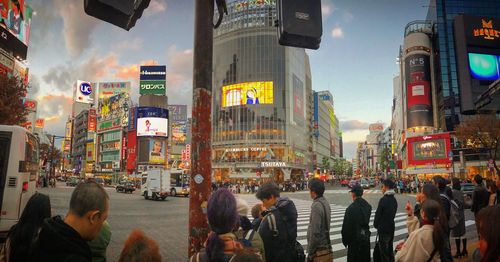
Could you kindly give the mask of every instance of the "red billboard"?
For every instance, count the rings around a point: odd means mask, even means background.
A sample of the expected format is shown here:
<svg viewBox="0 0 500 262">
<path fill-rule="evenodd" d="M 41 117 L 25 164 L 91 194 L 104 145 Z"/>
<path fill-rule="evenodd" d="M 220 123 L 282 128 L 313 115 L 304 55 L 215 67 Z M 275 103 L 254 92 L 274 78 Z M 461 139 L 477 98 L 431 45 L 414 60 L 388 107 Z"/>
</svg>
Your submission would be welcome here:
<svg viewBox="0 0 500 262">
<path fill-rule="evenodd" d="M 449 157 L 451 150 L 451 146 L 450 137 L 449 133 L 438 133 L 440 134 L 435 134 L 423 136 L 413 137 L 407 139 L 408 155 L 408 166 L 418 166 L 441 165 L 449 165 L 451 161 Z"/>
<path fill-rule="evenodd" d="M 127 133 L 127 144 L 126 153 L 127 157 L 126 158 L 127 162 L 126 165 L 126 169 L 131 172 L 136 169 L 136 159 L 137 153 L 136 155 L 137 145 L 137 140 L 136 131 L 131 131 Z"/>
<path fill-rule="evenodd" d="M 88 132 L 96 132 L 97 120 L 97 118 L 96 109 L 92 109 L 94 108 L 90 109 L 89 108 L 88 121 Z"/>
</svg>

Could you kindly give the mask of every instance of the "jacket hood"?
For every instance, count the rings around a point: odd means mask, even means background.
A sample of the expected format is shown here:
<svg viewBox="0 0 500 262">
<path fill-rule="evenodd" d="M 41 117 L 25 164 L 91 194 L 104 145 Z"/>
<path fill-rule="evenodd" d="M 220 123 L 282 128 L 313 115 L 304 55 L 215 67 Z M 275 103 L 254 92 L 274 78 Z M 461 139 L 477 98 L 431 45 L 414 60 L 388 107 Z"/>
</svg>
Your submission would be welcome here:
<svg viewBox="0 0 500 262">
<path fill-rule="evenodd" d="M 395 191 L 392 189 L 388 190 L 383 194 L 386 195 L 395 195 Z"/>
<path fill-rule="evenodd" d="M 285 198 L 280 198 L 275 205 L 277 209 L 279 209 L 285 216 L 290 217 L 295 217 L 296 215 L 296 209 L 294 203 L 287 197 L 283 197 Z"/>
<path fill-rule="evenodd" d="M 40 233 L 39 237 L 40 249 L 49 254 L 67 253 L 70 252 L 73 254 L 91 259 L 91 252 L 89 247 L 85 240 L 83 240 L 79 233 L 70 226 L 65 223 L 60 216 L 58 216 L 45 220 Z"/>
</svg>

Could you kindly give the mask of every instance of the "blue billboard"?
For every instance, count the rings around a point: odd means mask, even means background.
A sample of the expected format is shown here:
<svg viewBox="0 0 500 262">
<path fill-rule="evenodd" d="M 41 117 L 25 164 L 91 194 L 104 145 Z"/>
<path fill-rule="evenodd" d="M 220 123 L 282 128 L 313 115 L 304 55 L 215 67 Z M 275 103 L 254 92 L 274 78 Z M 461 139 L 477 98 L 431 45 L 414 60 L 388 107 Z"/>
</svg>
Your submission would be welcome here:
<svg viewBox="0 0 500 262">
<path fill-rule="evenodd" d="M 140 66 L 140 81 L 149 80 L 160 80 L 165 81 L 166 79 L 166 66 L 161 66 L 155 65 L 157 66 Z"/>
</svg>

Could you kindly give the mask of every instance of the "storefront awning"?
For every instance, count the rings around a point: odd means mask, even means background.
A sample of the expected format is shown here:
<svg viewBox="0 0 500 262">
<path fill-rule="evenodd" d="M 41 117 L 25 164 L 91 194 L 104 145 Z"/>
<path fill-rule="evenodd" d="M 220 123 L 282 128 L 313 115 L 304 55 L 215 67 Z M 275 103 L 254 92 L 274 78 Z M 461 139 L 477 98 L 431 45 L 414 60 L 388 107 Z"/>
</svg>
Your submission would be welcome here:
<svg viewBox="0 0 500 262">
<path fill-rule="evenodd" d="M 424 174 L 441 174 L 445 173 L 449 174 L 452 173 L 452 170 L 444 168 L 432 168 L 428 169 L 407 169 L 405 170 L 405 174 L 409 175 Z"/>
</svg>

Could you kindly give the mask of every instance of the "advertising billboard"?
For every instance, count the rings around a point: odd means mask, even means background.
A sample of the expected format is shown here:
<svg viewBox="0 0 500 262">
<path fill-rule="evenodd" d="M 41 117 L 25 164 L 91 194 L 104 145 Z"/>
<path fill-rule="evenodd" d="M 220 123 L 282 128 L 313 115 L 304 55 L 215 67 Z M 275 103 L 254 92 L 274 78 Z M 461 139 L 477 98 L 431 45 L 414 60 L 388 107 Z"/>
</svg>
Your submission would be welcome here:
<svg viewBox="0 0 500 262">
<path fill-rule="evenodd" d="M 8 49 L 14 53 L 14 56 L 18 57 L 23 60 L 26 60 L 27 49 L 29 38 L 31 22 L 33 11 L 29 5 L 25 5 L 25 0 L 0 0 L 0 33 L 1 35 L 0 42 L 4 44 Z"/>
<path fill-rule="evenodd" d="M 108 98 L 117 95 L 121 93 L 125 93 L 130 94 L 131 85 L 130 82 L 100 82 L 99 85 L 99 99 Z"/>
<path fill-rule="evenodd" d="M 144 118 L 138 118 L 137 131 L 137 136 L 159 136 L 168 137 L 168 119 L 164 118 L 150 117 L 146 117 Z"/>
<path fill-rule="evenodd" d="M 451 144 L 450 137 L 449 133 L 441 133 L 437 134 L 423 136 L 411 137 L 407 139 L 408 147 L 408 166 L 427 166 L 431 165 L 436 167 L 446 165 L 451 163 L 451 160 L 449 158 L 449 154 L 451 150 Z"/>
<path fill-rule="evenodd" d="M 136 161 L 137 153 L 136 155 L 137 145 L 137 139 L 136 132 L 134 131 L 129 131 L 127 134 L 127 151 L 126 161 L 127 159 L 126 165 L 126 169 L 129 170 L 135 170 L 136 168 Z"/>
<path fill-rule="evenodd" d="M 413 54 L 415 55 L 410 55 L 405 58 L 405 75 L 407 91 L 407 128 L 417 127 L 433 126 L 433 115 L 430 79 L 431 79 L 430 72 L 430 56 L 426 54 Z"/>
<path fill-rule="evenodd" d="M 170 105 L 168 106 L 169 114 L 169 120 L 173 122 L 178 121 L 187 121 L 187 105 Z"/>
<path fill-rule="evenodd" d="M 140 77 L 139 81 L 140 87 L 140 95 L 145 94 L 166 95 L 166 66 L 160 66 L 154 65 L 156 66 L 140 66 Z"/>
<path fill-rule="evenodd" d="M 86 158 L 87 162 L 89 162 L 94 161 L 95 151 L 95 144 L 92 142 L 86 144 Z"/>
<path fill-rule="evenodd" d="M 140 81 L 147 80 L 166 80 L 166 66 L 164 65 L 152 65 L 150 66 L 140 66 Z"/>
<path fill-rule="evenodd" d="M 92 108 L 90 110 L 89 108 L 88 119 L 88 124 L 87 128 L 88 132 L 96 132 L 97 120 L 97 114 L 96 109 Z"/>
<path fill-rule="evenodd" d="M 166 144 L 164 140 L 158 139 L 151 139 L 149 148 L 150 148 L 149 159 L 149 163 L 154 164 L 164 164 L 166 161 L 166 153 L 165 146 Z"/>
<path fill-rule="evenodd" d="M 469 68 L 471 72 L 471 76 L 476 79 L 481 80 L 487 80 L 494 81 L 500 78 L 500 55 L 484 54 L 472 53 L 468 53 L 469 64 Z"/>
<path fill-rule="evenodd" d="M 378 133 L 383 132 L 384 128 L 384 125 L 381 123 L 374 123 L 369 125 L 369 129 L 370 133 Z"/>
<path fill-rule="evenodd" d="M 74 93 L 75 94 L 74 99 L 75 102 L 85 103 L 87 104 L 94 103 L 94 93 L 95 91 L 93 86 L 91 82 L 85 81 L 77 80 L 76 85 L 73 87 L 75 88 Z"/>
<path fill-rule="evenodd" d="M 37 109 L 37 102 L 36 100 L 26 99 L 24 101 L 24 106 L 30 111 L 36 111 Z"/>
<path fill-rule="evenodd" d="M 65 132 L 65 139 L 69 140 L 70 138 L 71 140 L 72 132 L 72 122 L 71 120 L 67 122 L 66 121 Z"/>
<path fill-rule="evenodd" d="M 304 85 L 303 83 L 294 73 L 292 77 L 293 79 L 293 120 L 297 125 L 302 126 L 304 125 L 305 121 L 305 109 L 304 100 L 305 102 Z"/>
<path fill-rule="evenodd" d="M 9 73 L 13 71 L 14 67 L 14 59 L 11 55 L 0 48 L 0 73 Z"/>
<path fill-rule="evenodd" d="M 129 93 L 119 93 L 119 94 L 109 97 L 100 98 L 98 105 L 98 114 L 97 118 L 98 122 L 98 132 L 104 131 L 102 125 L 106 125 L 105 126 L 106 131 L 109 130 L 127 126 L 129 118 L 129 108 L 130 100 Z"/>
<path fill-rule="evenodd" d="M 479 97 L 488 90 L 489 86 L 496 80 L 500 78 L 500 18 L 465 15 L 457 15 L 454 19 L 453 29 L 455 44 L 456 63 L 458 83 L 460 99 L 460 112 L 463 114 L 475 114 L 477 111 L 476 102 Z M 490 103 L 482 106 L 481 110 L 498 112 L 499 108 L 498 103 Z"/>
<path fill-rule="evenodd" d="M 223 86 L 222 89 L 222 107 L 238 106 L 242 105 L 263 104 L 273 104 L 273 81 L 268 81 L 266 82 L 247 82 Z"/>
<path fill-rule="evenodd" d="M 185 121 L 178 121 L 174 122 L 171 122 L 172 128 L 172 141 L 176 143 L 182 143 L 186 142 L 187 136 L 187 122 Z"/>
<path fill-rule="evenodd" d="M 128 130 L 136 130 L 137 122 L 137 107 L 132 107 L 131 109 L 130 107 L 129 115 L 128 126 Z"/>
</svg>

